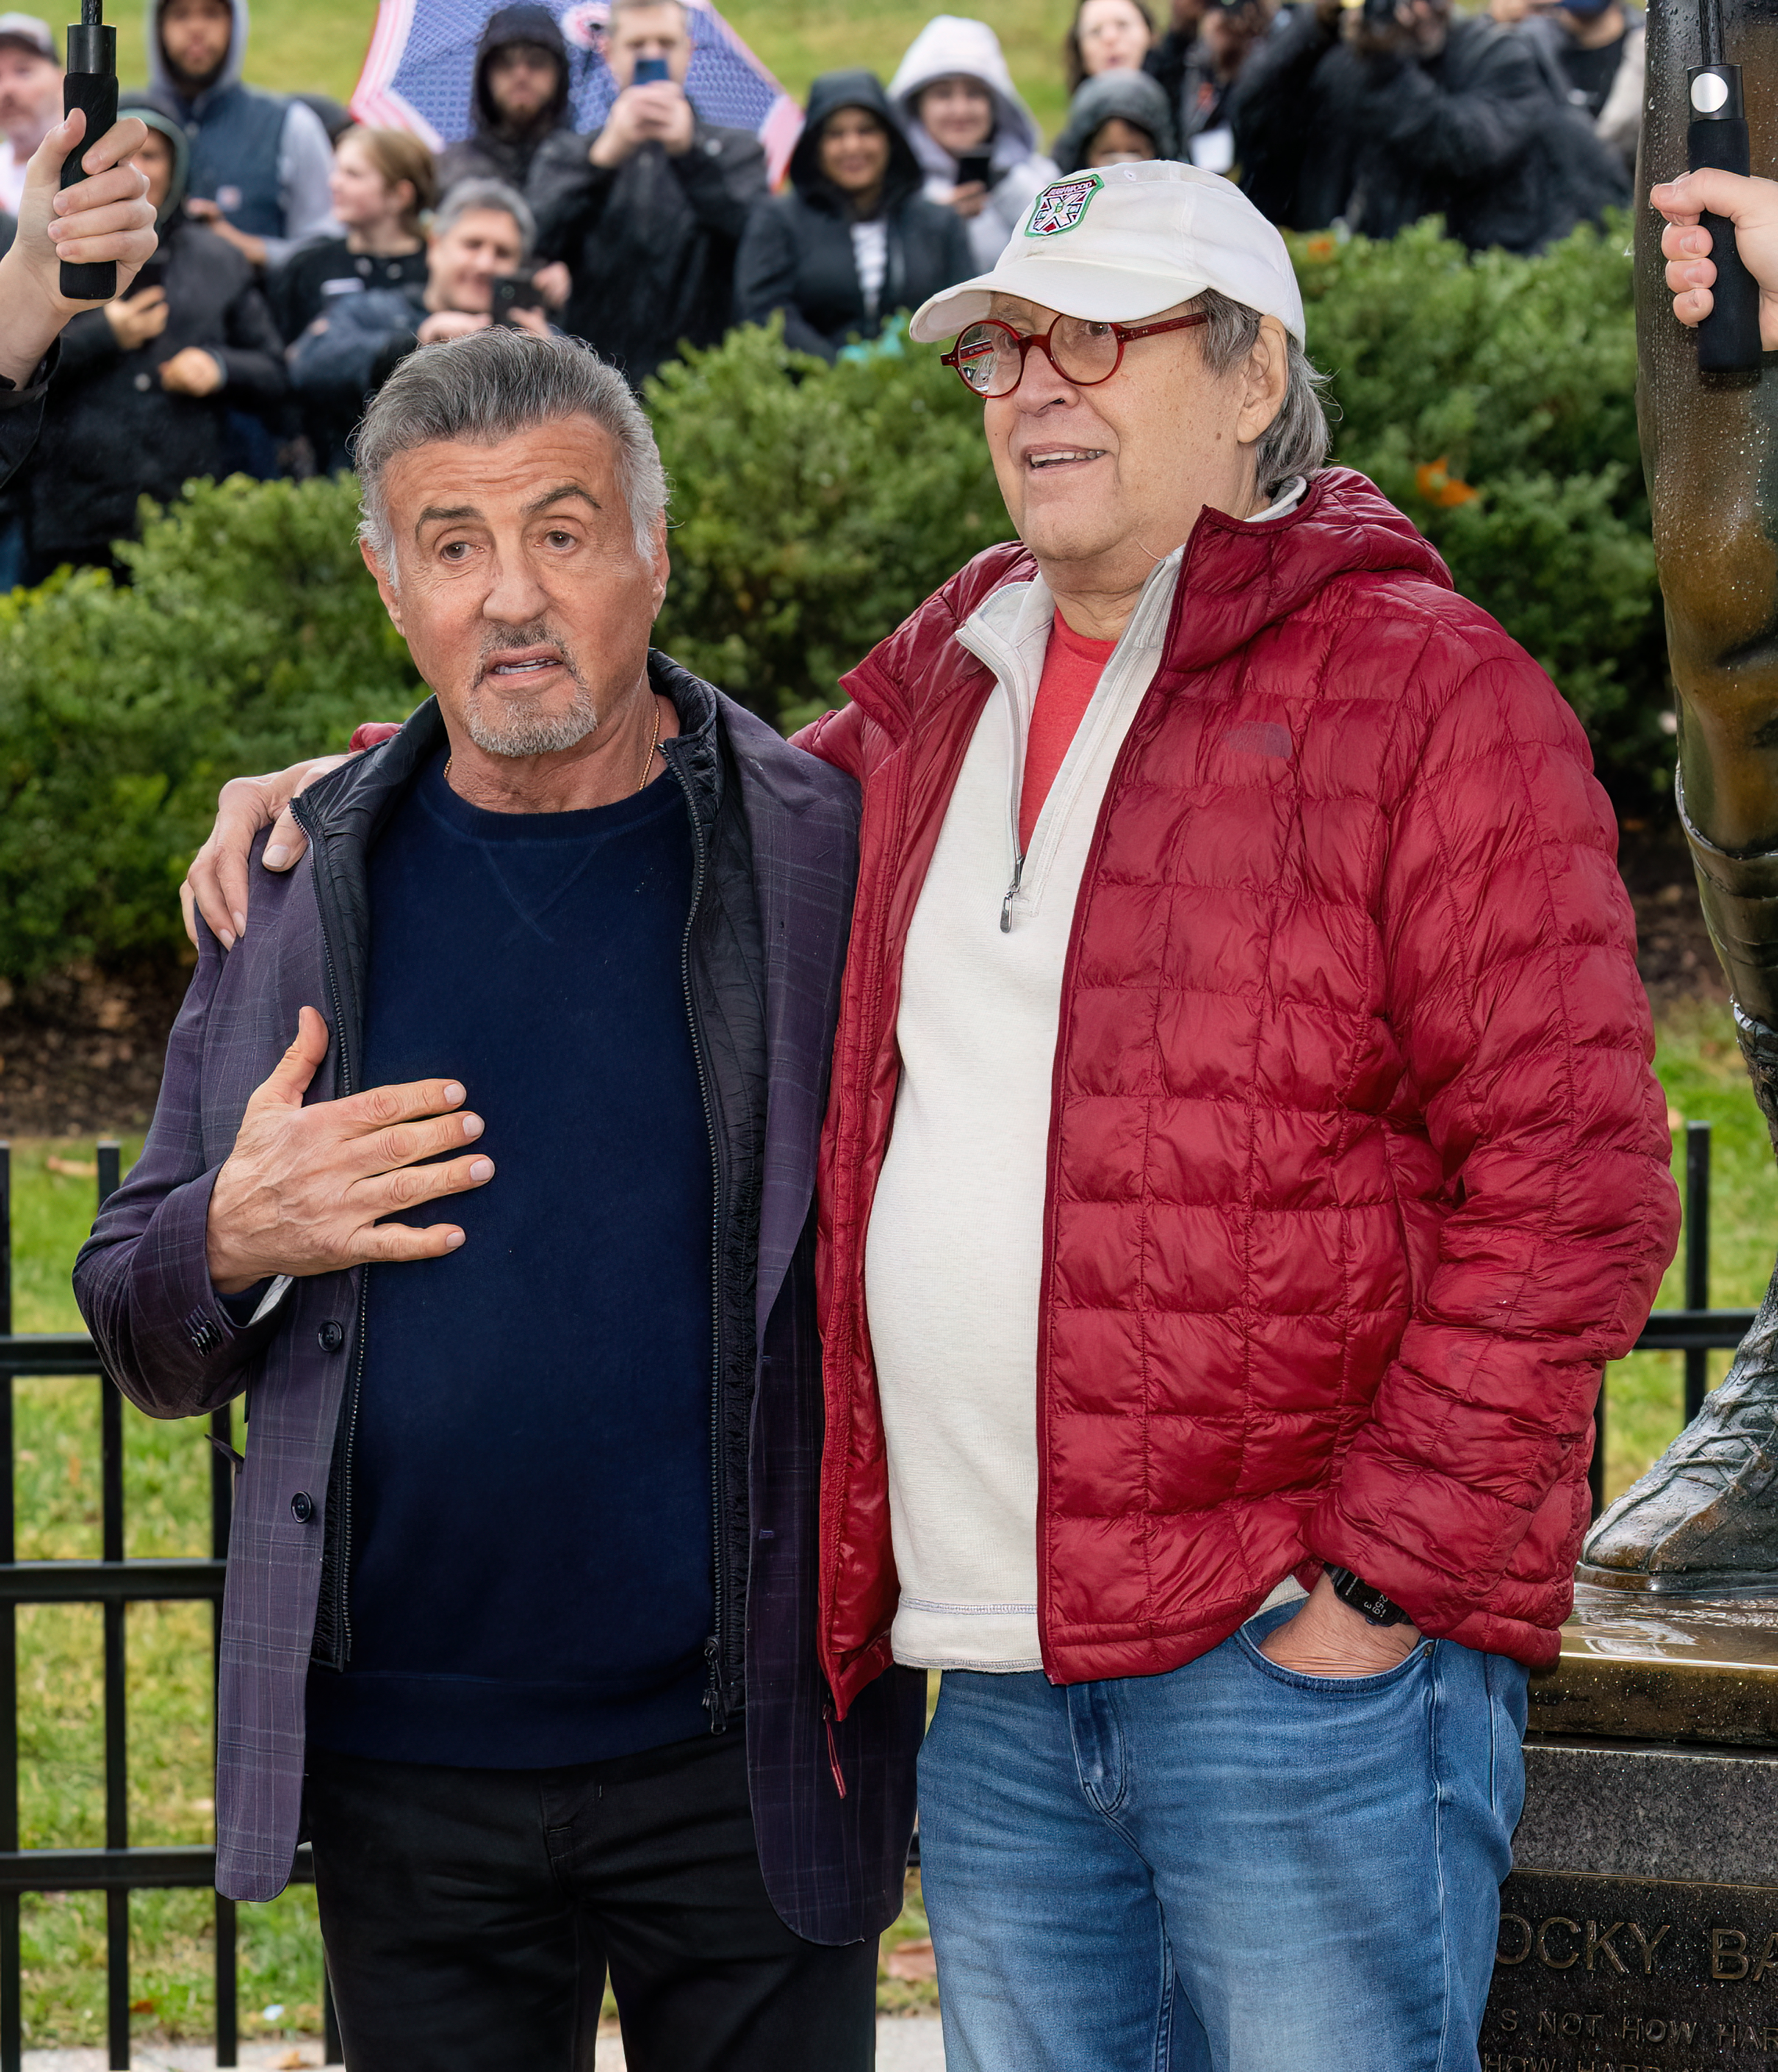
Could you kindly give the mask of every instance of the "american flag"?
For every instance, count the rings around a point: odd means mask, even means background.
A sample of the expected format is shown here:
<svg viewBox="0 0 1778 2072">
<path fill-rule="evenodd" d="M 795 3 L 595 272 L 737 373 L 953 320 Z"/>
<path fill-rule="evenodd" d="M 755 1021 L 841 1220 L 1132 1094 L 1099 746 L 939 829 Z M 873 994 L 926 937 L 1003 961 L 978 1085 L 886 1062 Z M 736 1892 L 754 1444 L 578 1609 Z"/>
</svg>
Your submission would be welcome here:
<svg viewBox="0 0 1778 2072">
<path fill-rule="evenodd" d="M 361 122 L 410 130 L 435 150 L 469 134 L 475 53 L 485 24 L 500 0 L 381 0 L 377 23 L 361 76 L 350 101 L 351 113 Z M 760 137 L 774 185 L 780 179 L 802 126 L 801 111 L 707 0 L 685 0 L 694 48 L 686 90 L 706 121 L 752 130 Z M 544 0 L 559 22 L 570 56 L 570 109 L 576 127 L 586 133 L 600 126 L 616 93 L 615 84 L 595 46 L 607 16 L 608 0 Z"/>
</svg>

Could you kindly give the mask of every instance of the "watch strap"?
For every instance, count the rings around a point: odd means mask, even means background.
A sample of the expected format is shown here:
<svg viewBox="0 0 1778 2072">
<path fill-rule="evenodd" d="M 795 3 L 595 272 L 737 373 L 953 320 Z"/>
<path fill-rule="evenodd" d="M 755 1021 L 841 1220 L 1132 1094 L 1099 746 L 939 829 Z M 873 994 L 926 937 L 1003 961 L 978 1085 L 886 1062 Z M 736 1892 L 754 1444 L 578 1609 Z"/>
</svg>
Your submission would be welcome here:
<svg viewBox="0 0 1778 2072">
<path fill-rule="evenodd" d="M 1368 1624 L 1383 1628 L 1409 1622 L 1410 1614 L 1381 1591 L 1369 1585 L 1349 1568 L 1330 1564 L 1325 1571 L 1337 1597 L 1360 1614 Z"/>
</svg>

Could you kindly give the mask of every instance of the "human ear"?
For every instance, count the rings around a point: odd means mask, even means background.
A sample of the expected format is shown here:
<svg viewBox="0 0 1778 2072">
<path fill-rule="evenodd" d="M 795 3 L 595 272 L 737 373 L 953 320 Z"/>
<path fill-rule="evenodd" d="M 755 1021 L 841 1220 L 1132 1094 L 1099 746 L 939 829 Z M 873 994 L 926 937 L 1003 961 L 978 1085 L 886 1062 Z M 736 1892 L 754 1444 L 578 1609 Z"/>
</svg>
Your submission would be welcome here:
<svg viewBox="0 0 1778 2072">
<path fill-rule="evenodd" d="M 398 590 L 392 571 L 385 571 L 382 563 L 364 539 L 358 543 L 364 563 L 377 583 L 381 598 L 397 631 L 405 634 L 399 605 Z"/>
<path fill-rule="evenodd" d="M 1237 421 L 1237 436 L 1243 444 L 1257 441 L 1273 422 L 1282 405 L 1288 382 L 1289 364 L 1288 339 L 1280 321 L 1268 314 L 1261 319 L 1261 330 L 1244 367 L 1245 392 Z"/>
</svg>

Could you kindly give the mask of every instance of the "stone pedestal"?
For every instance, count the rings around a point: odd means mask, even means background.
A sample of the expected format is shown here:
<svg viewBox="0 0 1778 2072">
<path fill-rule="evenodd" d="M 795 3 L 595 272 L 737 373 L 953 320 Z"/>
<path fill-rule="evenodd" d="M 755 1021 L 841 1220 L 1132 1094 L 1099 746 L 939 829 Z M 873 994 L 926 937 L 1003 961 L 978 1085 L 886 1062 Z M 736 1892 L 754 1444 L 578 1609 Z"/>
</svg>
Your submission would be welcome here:
<svg viewBox="0 0 1778 2072">
<path fill-rule="evenodd" d="M 1527 1798 L 1506 1887 L 1495 1982 L 1482 2034 L 1482 2072 L 1778 2072 L 1778 1602 L 1673 1602 L 1581 1585 L 1557 1667 L 1532 1680 L 1526 1751 Z"/>
</svg>

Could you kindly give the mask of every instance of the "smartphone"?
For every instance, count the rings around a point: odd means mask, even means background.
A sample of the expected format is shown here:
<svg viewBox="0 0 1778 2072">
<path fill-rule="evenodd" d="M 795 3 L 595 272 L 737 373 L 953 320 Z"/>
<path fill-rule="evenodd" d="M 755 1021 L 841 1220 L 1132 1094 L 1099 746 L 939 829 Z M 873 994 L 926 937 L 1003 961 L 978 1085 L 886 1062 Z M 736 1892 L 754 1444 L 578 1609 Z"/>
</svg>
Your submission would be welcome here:
<svg viewBox="0 0 1778 2072">
<path fill-rule="evenodd" d="M 513 311 L 520 310 L 541 310 L 545 305 L 542 293 L 528 275 L 515 274 L 496 278 L 492 283 L 491 314 L 494 323 L 512 325 Z"/>
<path fill-rule="evenodd" d="M 984 151 L 964 154 L 959 158 L 957 184 L 960 186 L 972 183 L 990 184 L 991 153 Z"/>
<path fill-rule="evenodd" d="M 632 84 L 638 85 L 661 82 L 668 80 L 670 75 L 668 60 L 661 57 L 643 57 L 636 60 Z"/>
</svg>

